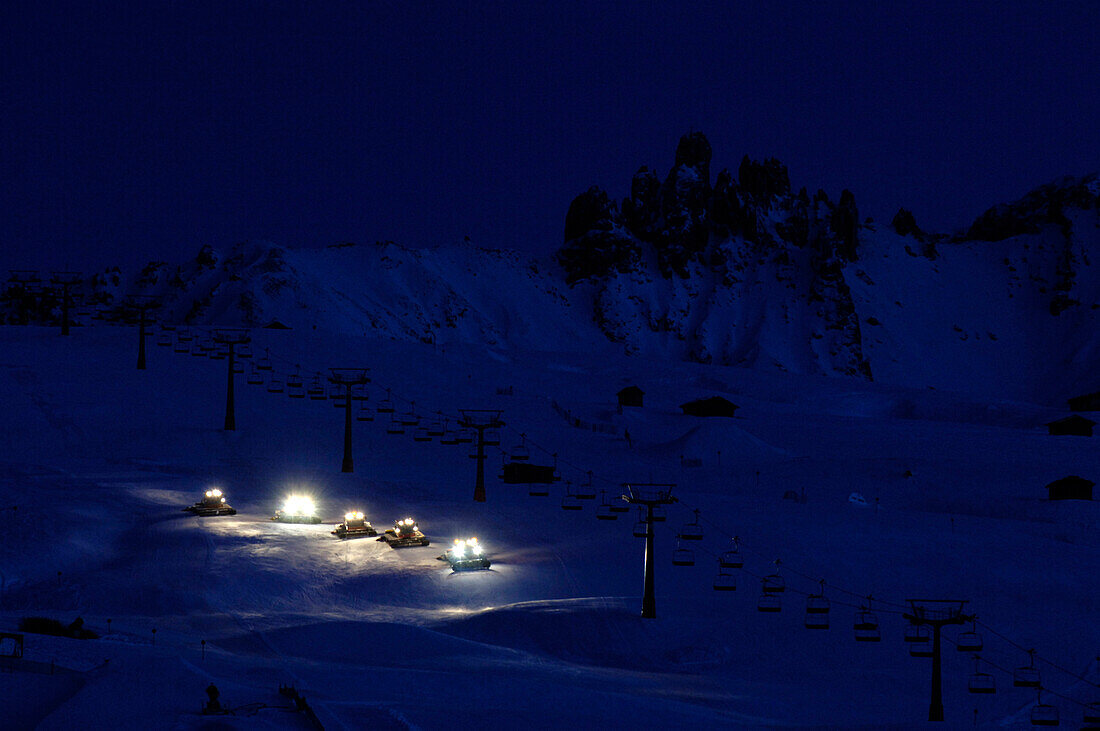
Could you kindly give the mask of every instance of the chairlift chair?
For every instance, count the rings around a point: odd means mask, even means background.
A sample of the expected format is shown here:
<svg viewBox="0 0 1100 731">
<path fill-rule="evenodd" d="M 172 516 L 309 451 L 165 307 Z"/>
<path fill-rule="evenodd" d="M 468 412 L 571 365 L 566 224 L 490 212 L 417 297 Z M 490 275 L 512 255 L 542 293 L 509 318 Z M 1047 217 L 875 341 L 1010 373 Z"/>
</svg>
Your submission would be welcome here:
<svg viewBox="0 0 1100 731">
<path fill-rule="evenodd" d="M 476 439 L 476 431 L 469 427 L 460 427 L 456 433 L 456 439 L 458 443 L 473 443 Z"/>
<path fill-rule="evenodd" d="M 256 368 L 254 363 L 246 379 L 246 383 L 249 385 L 263 385 L 263 376 Z"/>
<path fill-rule="evenodd" d="M 188 341 L 185 341 L 179 338 L 178 337 L 173 347 L 173 352 L 183 354 L 190 352 L 190 345 Z"/>
<path fill-rule="evenodd" d="M 433 439 L 428 433 L 427 427 L 418 427 L 414 432 L 413 439 L 417 442 L 429 442 Z"/>
<path fill-rule="evenodd" d="M 327 394 L 324 386 L 321 381 L 321 377 L 318 373 L 314 378 L 310 386 L 307 390 L 307 394 L 311 400 L 327 400 Z"/>
<path fill-rule="evenodd" d="M 360 402 L 369 400 L 369 396 L 365 388 L 361 385 L 357 388 L 352 388 L 352 399 L 355 401 L 360 401 Z"/>
<path fill-rule="evenodd" d="M 244 363 L 236 359 L 233 364 L 232 371 L 235 374 L 244 374 Z"/>
<path fill-rule="evenodd" d="M 774 562 L 777 571 L 762 578 L 762 588 L 765 593 L 778 594 L 785 592 L 785 579 L 779 572 L 780 561 L 777 558 Z"/>
<path fill-rule="evenodd" d="M 720 565 L 712 586 L 714 591 L 736 591 L 736 578 L 733 574 L 726 571 Z"/>
<path fill-rule="evenodd" d="M 404 426 L 411 427 L 419 426 L 419 418 L 415 413 L 413 408 L 416 404 L 412 404 L 409 410 L 399 415 L 399 419 Z"/>
<path fill-rule="evenodd" d="M 215 347 L 207 350 L 208 355 L 211 360 L 225 360 L 228 355 L 228 349 L 221 347 Z"/>
<path fill-rule="evenodd" d="M 386 433 L 393 435 L 400 435 L 405 433 L 405 429 L 404 426 L 398 418 L 391 416 L 391 419 L 386 428 Z"/>
<path fill-rule="evenodd" d="M 759 612 L 770 613 L 777 613 L 781 611 L 781 598 L 778 594 L 763 592 L 758 600 L 757 609 Z"/>
<path fill-rule="evenodd" d="M 702 540 L 703 536 L 703 528 L 699 521 L 699 510 L 695 508 L 694 513 L 695 516 L 693 521 L 684 524 L 680 530 L 678 537 L 683 540 Z"/>
<path fill-rule="evenodd" d="M 1030 661 L 1028 666 L 1023 666 L 1016 668 L 1013 674 L 1013 685 L 1016 687 L 1030 687 L 1037 688 L 1041 687 L 1041 681 L 1039 668 L 1035 667 L 1034 660 L 1035 650 L 1028 650 Z"/>
<path fill-rule="evenodd" d="M 288 375 L 286 381 L 286 385 L 288 389 L 303 389 L 303 396 L 304 394 L 304 382 L 302 377 L 299 372 L 300 366 L 296 366 L 296 370 L 295 373 Z"/>
<path fill-rule="evenodd" d="M 284 388 L 282 380 L 272 377 L 269 381 L 267 387 L 267 391 L 271 393 L 284 393 Z"/>
<path fill-rule="evenodd" d="M 675 566 L 693 566 L 695 563 L 694 552 L 690 549 L 682 547 L 679 543 L 673 553 L 672 558 L 672 564 Z"/>
<path fill-rule="evenodd" d="M 203 347 L 202 343 L 196 340 L 192 342 L 190 354 L 195 357 L 205 357 L 208 355 L 208 351 Z"/>
<path fill-rule="evenodd" d="M 739 549 L 739 539 L 735 537 L 733 540 L 733 547 L 722 553 L 719 559 L 720 565 L 724 568 L 742 568 L 744 564 L 743 557 Z"/>
<path fill-rule="evenodd" d="M 356 417 L 357 421 L 366 422 L 374 421 L 374 413 L 368 405 L 362 404 L 357 411 Z"/>
<path fill-rule="evenodd" d="M 265 356 L 257 360 L 256 363 L 257 368 L 262 371 L 271 371 L 273 368 L 270 358 L 269 350 L 265 349 Z"/>
<path fill-rule="evenodd" d="M 511 462 L 530 460 L 530 452 L 525 443 L 526 435 L 522 433 L 521 438 L 521 443 L 513 447 L 510 454 Z"/>
<path fill-rule="evenodd" d="M 666 522 L 668 517 L 666 508 L 662 505 L 655 505 L 653 509 L 653 516 L 652 518 L 653 522 Z"/>
<path fill-rule="evenodd" d="M 288 383 L 286 391 L 289 398 L 296 399 L 306 399 L 306 392 L 303 386 L 299 385 L 292 385 Z"/>
<path fill-rule="evenodd" d="M 184 342 L 189 343 L 193 341 L 193 335 L 188 328 L 181 328 L 177 333 L 177 338 L 179 342 Z"/>
<path fill-rule="evenodd" d="M 1086 705 L 1083 714 L 1083 723 L 1090 725 L 1096 725 L 1100 724 L 1100 702 L 1093 702 Z"/>
<path fill-rule="evenodd" d="M 1037 700 L 1036 705 L 1032 707 L 1030 715 L 1031 724 L 1035 726 L 1058 726 L 1060 722 L 1058 708 L 1052 705 L 1043 703 L 1041 697 L 1041 690 L 1037 695 Z"/>
<path fill-rule="evenodd" d="M 428 424 L 427 431 L 428 435 L 432 437 L 441 437 L 445 435 L 446 430 L 442 420 L 437 418 Z"/>
<path fill-rule="evenodd" d="M 927 625 L 915 625 L 906 631 L 906 637 L 909 647 L 909 653 L 911 657 L 933 657 L 932 631 Z"/>
<path fill-rule="evenodd" d="M 549 485 L 546 483 L 528 483 L 528 495 L 534 497 L 544 497 L 549 496 Z"/>
<path fill-rule="evenodd" d="M 613 513 L 625 513 L 629 512 L 630 508 L 629 504 L 621 499 L 612 499 L 610 502 L 610 508 Z"/>
<path fill-rule="evenodd" d="M 983 641 L 981 635 L 975 630 L 975 618 L 971 618 L 971 628 L 967 631 L 961 632 L 958 636 L 956 643 L 956 649 L 961 652 L 980 652 L 983 648 Z"/>
<path fill-rule="evenodd" d="M 156 344 L 161 347 L 167 347 L 172 345 L 173 343 L 171 335 L 167 332 L 163 332 L 157 336 Z"/>
<path fill-rule="evenodd" d="M 484 444 L 488 446 L 499 446 L 501 443 L 501 433 L 499 429 L 486 429 L 484 432 Z"/>
<path fill-rule="evenodd" d="M 968 683 L 968 691 L 973 694 L 992 694 L 996 693 L 996 685 L 995 678 L 992 674 L 981 671 L 980 658 L 976 654 L 974 658 L 975 664 L 975 671 L 970 677 Z"/>
<path fill-rule="evenodd" d="M 563 495 L 561 503 L 561 509 L 569 511 L 578 511 L 583 509 L 583 506 L 579 499 L 567 488 L 566 492 Z"/>
<path fill-rule="evenodd" d="M 444 434 L 440 438 L 440 444 L 447 445 L 455 445 L 459 444 L 455 431 L 451 429 L 445 429 Z"/>
<path fill-rule="evenodd" d="M 580 485 L 575 489 L 574 493 L 578 499 L 585 500 L 595 499 L 596 495 L 596 490 L 592 482 L 592 474 L 590 471 L 587 475 L 586 481 Z"/>
<path fill-rule="evenodd" d="M 881 642 L 881 634 L 877 616 L 866 607 L 862 607 L 856 614 L 853 627 L 854 631 L 854 637 L 857 642 Z"/>
<path fill-rule="evenodd" d="M 600 505 L 595 509 L 597 519 L 611 521 L 617 520 L 618 515 L 611 510 L 611 506 L 608 502 L 606 496 L 606 491 L 601 491 L 602 501 Z"/>
<path fill-rule="evenodd" d="M 633 537 L 644 538 L 648 536 L 648 524 L 646 518 L 646 511 L 644 507 L 639 506 L 638 515 L 638 520 L 635 522 L 633 530 Z"/>
<path fill-rule="evenodd" d="M 236 351 L 238 357 L 248 359 L 253 358 L 253 350 L 251 344 L 247 343 L 240 343 Z"/>
<path fill-rule="evenodd" d="M 820 593 L 808 595 L 806 604 L 804 626 L 808 629 L 829 629 L 829 618 L 830 604 L 828 600 L 824 595 L 824 580 L 820 580 Z"/>
<path fill-rule="evenodd" d="M 386 390 L 386 398 L 380 400 L 377 407 L 377 411 L 380 413 L 394 413 L 395 409 L 390 393 L 389 389 Z"/>
</svg>

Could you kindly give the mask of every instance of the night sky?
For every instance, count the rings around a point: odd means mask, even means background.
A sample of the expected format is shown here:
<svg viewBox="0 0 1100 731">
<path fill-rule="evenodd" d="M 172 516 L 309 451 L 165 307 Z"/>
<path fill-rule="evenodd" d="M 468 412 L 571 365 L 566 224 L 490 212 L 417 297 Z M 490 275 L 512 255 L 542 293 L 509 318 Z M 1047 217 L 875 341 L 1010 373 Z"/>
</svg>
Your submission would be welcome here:
<svg viewBox="0 0 1100 731">
<path fill-rule="evenodd" d="M 553 3 L 255 2 L 6 3 L 0 14 L 2 248 L 8 268 L 86 268 L 192 257 L 203 243 L 225 248 L 246 238 L 297 246 L 389 239 L 417 247 L 471 239 L 475 244 L 547 253 L 560 244 L 566 207 L 575 195 L 596 183 L 617 199 L 627 195 L 631 175 L 643 163 L 666 175 L 681 134 L 703 130 L 714 148 L 713 170 L 736 166 L 743 155 L 778 158 L 788 165 L 795 187 L 853 190 L 862 215 L 887 220 L 904 204 L 925 229 L 948 231 L 966 226 L 981 210 L 1063 175 L 1100 170 L 1100 2 L 974 3 L 650 3 L 559 0 Z"/>
</svg>

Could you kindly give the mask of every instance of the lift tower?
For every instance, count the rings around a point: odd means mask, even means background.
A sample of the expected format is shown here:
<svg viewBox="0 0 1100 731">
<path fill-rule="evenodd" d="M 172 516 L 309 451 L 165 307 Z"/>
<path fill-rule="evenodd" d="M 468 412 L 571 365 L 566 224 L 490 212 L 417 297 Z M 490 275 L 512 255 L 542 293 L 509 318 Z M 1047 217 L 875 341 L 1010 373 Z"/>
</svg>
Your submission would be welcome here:
<svg viewBox="0 0 1100 731">
<path fill-rule="evenodd" d="M 62 311 L 61 334 L 67 337 L 70 333 L 70 324 L 69 315 L 71 303 L 71 288 L 80 286 L 83 280 L 81 272 L 55 271 L 51 273 L 51 284 L 61 287 L 62 291 L 61 305 Z"/>
<path fill-rule="evenodd" d="M 459 423 L 461 427 L 477 430 L 478 435 L 476 456 L 477 464 L 474 497 L 475 502 L 486 502 L 486 496 L 484 480 L 485 442 L 485 430 L 490 429 L 499 429 L 505 424 L 500 418 L 501 410 L 483 410 L 461 409 L 462 417 Z"/>
<path fill-rule="evenodd" d="M 161 300 L 157 295 L 137 294 L 130 294 L 125 297 L 124 303 L 127 309 L 137 310 L 138 315 L 139 335 L 137 369 L 146 370 L 146 327 L 149 321 L 147 313 L 160 306 Z"/>
<path fill-rule="evenodd" d="M 928 720 L 932 722 L 944 722 L 944 710 L 942 698 L 941 639 L 941 628 L 948 625 L 961 625 L 970 619 L 962 613 L 967 600 L 919 599 L 908 599 L 912 612 L 902 615 L 914 625 L 930 626 L 933 632 L 931 697 Z"/>
<path fill-rule="evenodd" d="M 235 328 L 215 330 L 213 338 L 215 343 L 227 346 L 227 386 L 226 409 L 224 425 L 224 431 L 235 431 L 235 403 L 234 396 L 235 346 L 249 343 L 251 339 L 248 330 Z"/>
<path fill-rule="evenodd" d="M 345 388 L 344 401 L 345 412 L 344 451 L 341 472 L 352 473 L 354 469 L 352 451 L 352 388 L 357 385 L 364 385 L 372 380 L 368 377 L 369 369 L 365 368 L 330 368 L 329 382 Z"/>
<path fill-rule="evenodd" d="M 646 618 L 655 618 L 654 559 L 654 507 L 670 504 L 677 501 L 671 494 L 675 484 L 627 483 L 622 486 L 626 492 L 621 498 L 629 503 L 646 506 L 646 535 L 644 569 L 644 588 L 641 617 Z"/>
</svg>

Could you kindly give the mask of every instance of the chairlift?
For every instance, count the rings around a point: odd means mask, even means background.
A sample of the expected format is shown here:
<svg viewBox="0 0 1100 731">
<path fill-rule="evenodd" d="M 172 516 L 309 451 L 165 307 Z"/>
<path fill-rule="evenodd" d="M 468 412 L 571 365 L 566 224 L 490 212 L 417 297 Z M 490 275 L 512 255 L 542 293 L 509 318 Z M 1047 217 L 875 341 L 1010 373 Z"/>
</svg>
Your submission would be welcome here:
<svg viewBox="0 0 1100 731">
<path fill-rule="evenodd" d="M 757 609 L 759 612 L 770 613 L 777 613 L 781 611 L 781 597 L 777 594 L 763 592 L 758 600 Z"/>
<path fill-rule="evenodd" d="M 208 351 L 204 348 L 201 342 L 197 341 L 193 341 L 191 347 L 190 354 L 195 357 L 205 357 L 208 355 Z"/>
<path fill-rule="evenodd" d="M 404 426 L 399 419 L 391 415 L 391 419 L 386 428 L 386 433 L 393 435 L 400 435 L 405 433 L 405 429 Z"/>
<path fill-rule="evenodd" d="M 610 503 L 610 508 L 613 513 L 625 513 L 629 512 L 630 508 L 629 504 L 621 499 L 613 499 Z"/>
<path fill-rule="evenodd" d="M 486 429 L 484 432 L 484 444 L 488 446 L 499 446 L 501 443 L 501 433 L 499 429 Z"/>
<path fill-rule="evenodd" d="M 690 549 L 682 547 L 678 542 L 677 547 L 674 551 L 672 557 L 672 564 L 675 566 L 693 566 L 695 562 L 694 552 Z"/>
<path fill-rule="evenodd" d="M 606 496 L 606 491 L 601 491 L 602 502 L 596 509 L 596 517 L 600 520 L 608 520 L 610 521 L 617 520 L 618 515 L 611 509 L 611 506 L 608 502 Z"/>
<path fill-rule="evenodd" d="M 820 593 L 808 595 L 806 604 L 804 626 L 808 629 L 829 629 L 829 618 L 830 604 L 828 600 L 824 595 L 824 589 L 825 581 L 820 580 Z"/>
<path fill-rule="evenodd" d="M 1041 690 L 1037 692 L 1037 700 L 1036 705 L 1032 707 L 1030 715 L 1031 724 L 1035 726 L 1058 726 L 1060 722 L 1058 708 L 1052 705 L 1043 703 L 1041 697 Z"/>
<path fill-rule="evenodd" d="M 229 353 L 228 345 L 210 342 L 210 347 L 203 346 L 208 353 L 211 360 L 222 360 L 226 359 Z"/>
<path fill-rule="evenodd" d="M 970 630 L 962 632 L 957 636 L 956 649 L 961 652 L 980 652 L 983 648 L 983 641 L 981 635 L 975 630 L 975 622 L 976 618 L 972 616 Z"/>
<path fill-rule="evenodd" d="M 331 384 L 328 389 L 328 397 L 333 403 L 333 408 L 345 408 L 345 403 L 347 399 L 347 394 L 344 386 L 337 384 Z"/>
<path fill-rule="evenodd" d="M 742 568 L 744 564 L 743 557 L 739 549 L 739 539 L 736 537 L 732 539 L 733 546 L 730 549 L 722 553 L 719 559 L 720 565 L 724 568 Z"/>
<path fill-rule="evenodd" d="M 870 609 L 870 604 L 871 598 L 868 596 L 868 605 L 862 607 L 856 613 L 853 627 L 855 640 L 858 642 L 881 642 L 881 633 L 877 616 Z"/>
<path fill-rule="evenodd" d="M 521 433 L 521 443 L 511 449 L 510 458 L 512 462 L 530 460 L 530 452 L 526 445 L 526 435 Z"/>
<path fill-rule="evenodd" d="M 736 591 L 736 578 L 733 574 L 726 571 L 720 565 L 712 586 L 714 591 Z"/>
<path fill-rule="evenodd" d="M 1083 723 L 1090 725 L 1095 725 L 1100 724 L 1100 702 L 1093 702 L 1086 705 L 1083 714 Z"/>
<path fill-rule="evenodd" d="M 428 435 L 432 437 L 441 437 L 445 435 L 446 430 L 442 420 L 438 418 L 429 423 L 427 430 Z"/>
<path fill-rule="evenodd" d="M 369 396 L 364 386 L 361 383 L 358 388 L 352 388 L 352 399 L 355 401 L 360 401 L 360 402 L 369 400 Z"/>
<path fill-rule="evenodd" d="M 586 500 L 595 499 L 596 495 L 596 491 L 592 482 L 592 473 L 588 471 L 586 481 L 577 487 L 574 492 L 577 498 L 581 500 Z"/>
<path fill-rule="evenodd" d="M 932 633 L 930 627 L 926 625 L 914 625 L 906 631 L 906 640 L 909 646 L 909 654 L 913 657 L 933 657 L 933 650 Z"/>
<path fill-rule="evenodd" d="M 762 584 L 764 593 L 779 594 L 785 592 L 785 579 L 779 573 L 780 560 L 778 558 L 773 562 L 777 570 L 773 573 L 762 578 Z"/>
<path fill-rule="evenodd" d="M 173 347 L 173 352 L 183 354 L 190 352 L 190 347 L 189 342 L 178 338 L 177 339 Z"/>
<path fill-rule="evenodd" d="M 253 357 L 253 350 L 251 344 L 247 343 L 240 343 L 236 351 L 238 357 L 248 359 Z"/>
<path fill-rule="evenodd" d="M 262 385 L 264 381 L 261 373 L 256 368 L 254 363 L 246 379 L 246 383 L 249 385 Z"/>
<path fill-rule="evenodd" d="M 473 443 L 476 439 L 476 432 L 473 428 L 467 427 L 460 427 L 456 433 L 456 439 L 458 443 Z"/>
<path fill-rule="evenodd" d="M 299 371 L 301 366 L 296 365 L 296 369 L 294 373 L 287 376 L 286 385 L 288 389 L 302 389 L 304 394 L 304 383 Z"/>
<path fill-rule="evenodd" d="M 271 393 L 284 393 L 284 388 L 282 380 L 272 377 L 269 381 L 267 387 L 267 391 Z"/>
<path fill-rule="evenodd" d="M 366 422 L 374 421 L 374 412 L 369 407 L 364 404 L 359 407 L 356 416 L 357 421 Z"/>
<path fill-rule="evenodd" d="M 427 427 L 418 427 L 414 432 L 413 439 L 417 442 L 431 442 L 432 438 L 428 433 Z"/>
<path fill-rule="evenodd" d="M 445 429 L 444 433 L 440 438 L 440 444 L 447 445 L 455 445 L 459 444 L 456 432 L 452 429 Z"/>
<path fill-rule="evenodd" d="M 314 378 L 310 386 L 307 390 L 307 394 L 311 400 L 327 400 L 327 394 L 324 386 L 321 381 L 321 377 L 318 373 Z"/>
<path fill-rule="evenodd" d="M 265 356 L 256 361 L 256 367 L 262 371 L 269 371 L 273 369 L 272 362 L 271 364 L 269 349 L 265 349 Z"/>
<path fill-rule="evenodd" d="M 401 422 L 404 426 L 419 426 L 419 418 L 415 412 L 415 402 L 411 402 L 409 410 L 405 412 L 398 417 Z"/>
<path fill-rule="evenodd" d="M 1041 687 L 1041 681 L 1039 669 L 1034 664 L 1035 651 L 1033 649 L 1028 651 L 1030 661 L 1028 666 L 1023 666 L 1016 668 L 1013 674 L 1013 685 L 1016 687 L 1032 687 L 1037 688 Z"/>
<path fill-rule="evenodd" d="M 390 393 L 390 389 L 386 389 L 386 398 L 379 401 L 377 408 L 378 413 L 394 413 L 395 409 Z"/>
<path fill-rule="evenodd" d="M 193 341 L 193 336 L 189 329 L 185 328 L 181 328 L 177 333 L 177 338 L 179 342 L 189 343 Z"/>
<path fill-rule="evenodd" d="M 244 366 L 243 362 L 235 360 L 232 367 L 232 372 L 235 374 L 244 374 Z"/>
<path fill-rule="evenodd" d="M 291 384 L 288 378 L 287 391 L 287 395 L 293 399 L 306 399 L 306 392 L 304 388 L 300 383 L 296 384 Z"/>
<path fill-rule="evenodd" d="M 528 484 L 528 495 L 534 497 L 544 497 L 549 496 L 549 483 L 540 483 L 534 482 Z"/>
<path fill-rule="evenodd" d="M 654 505 L 653 508 L 652 518 L 653 522 L 667 522 L 667 509 L 662 505 Z"/>
<path fill-rule="evenodd" d="M 577 511 L 583 509 L 583 505 L 573 492 L 571 483 L 567 483 L 566 488 L 561 501 L 561 509 L 569 511 Z"/>
<path fill-rule="evenodd" d="M 694 520 L 683 525 L 679 532 L 678 537 L 683 540 L 702 540 L 703 536 L 703 528 L 699 521 L 699 509 L 694 509 Z"/>
<path fill-rule="evenodd" d="M 171 335 L 167 332 L 163 332 L 158 335 L 157 339 L 156 344 L 161 347 L 167 347 L 172 345 L 173 341 Z"/>
<path fill-rule="evenodd" d="M 996 685 L 995 678 L 992 674 L 981 671 L 980 656 L 974 655 L 975 667 L 975 671 L 970 677 L 968 683 L 968 689 L 971 694 L 992 694 L 996 693 Z"/>
<path fill-rule="evenodd" d="M 648 523 L 646 519 L 646 509 L 639 507 L 638 514 L 638 520 L 635 522 L 633 530 L 633 536 L 639 538 L 644 538 L 648 536 Z"/>
</svg>

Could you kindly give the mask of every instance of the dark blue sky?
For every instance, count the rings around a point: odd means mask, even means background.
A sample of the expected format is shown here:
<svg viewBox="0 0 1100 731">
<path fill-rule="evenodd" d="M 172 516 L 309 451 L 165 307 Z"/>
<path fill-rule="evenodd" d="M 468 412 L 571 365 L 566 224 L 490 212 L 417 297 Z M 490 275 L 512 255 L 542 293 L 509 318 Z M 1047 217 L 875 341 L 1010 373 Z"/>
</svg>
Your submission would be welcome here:
<svg viewBox="0 0 1100 731">
<path fill-rule="evenodd" d="M 789 166 L 794 186 L 853 191 L 862 214 L 886 220 L 904 204 L 925 228 L 948 231 L 965 225 L 982 210 L 1057 177 L 1100 170 L 1100 3 L 830 3 L 458 2 L 240 2 L 24 3 L 0 16 L 2 247 L 9 267 L 84 267 L 190 257 L 205 243 L 222 246 L 253 237 L 296 246 L 387 239 L 419 247 L 470 238 L 477 244 L 548 253 L 560 243 L 566 207 L 576 194 L 596 183 L 621 199 L 640 164 L 667 173 L 679 135 L 693 129 L 705 131 L 715 151 L 714 170 L 736 166 L 742 155 L 777 157 Z"/>
</svg>

